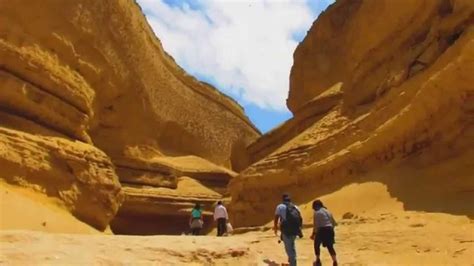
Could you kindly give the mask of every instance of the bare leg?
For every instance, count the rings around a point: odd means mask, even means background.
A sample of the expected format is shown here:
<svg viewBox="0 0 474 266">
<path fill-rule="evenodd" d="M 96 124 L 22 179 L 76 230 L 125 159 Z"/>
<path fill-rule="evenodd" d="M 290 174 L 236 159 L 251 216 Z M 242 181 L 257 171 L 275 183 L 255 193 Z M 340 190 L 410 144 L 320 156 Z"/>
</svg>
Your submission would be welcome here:
<svg viewBox="0 0 474 266">
<path fill-rule="evenodd" d="M 330 245 L 327 247 L 333 261 L 333 265 L 336 266 L 338 265 L 337 261 L 336 252 L 333 246 L 334 245 Z"/>
<path fill-rule="evenodd" d="M 314 241 L 314 249 L 316 257 L 316 261 L 315 261 L 314 265 L 317 266 L 321 265 L 320 256 L 320 248 L 321 242 L 316 238 Z"/>
</svg>

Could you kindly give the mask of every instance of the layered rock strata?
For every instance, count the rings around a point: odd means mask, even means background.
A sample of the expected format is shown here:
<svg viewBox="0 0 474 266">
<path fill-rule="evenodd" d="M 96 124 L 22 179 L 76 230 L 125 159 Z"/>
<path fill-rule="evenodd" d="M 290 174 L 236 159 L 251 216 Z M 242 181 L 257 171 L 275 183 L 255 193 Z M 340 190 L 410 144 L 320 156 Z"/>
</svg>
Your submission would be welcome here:
<svg viewBox="0 0 474 266">
<path fill-rule="evenodd" d="M 62 200 L 73 215 L 101 230 L 105 229 L 117 212 L 123 197 L 120 184 L 117 179 L 112 162 L 103 152 L 85 143 L 75 142 L 55 137 L 42 137 L 0 127 L 0 164 L 2 168 L 0 177 L 10 183 L 30 188 L 34 190 Z"/>
<path fill-rule="evenodd" d="M 244 147 L 256 139 L 260 134 L 244 114 L 240 106 L 208 84 L 202 83 L 185 73 L 164 50 L 147 23 L 137 4 L 130 0 L 108 1 L 81 0 L 66 4 L 58 0 L 32 1 L 0 1 L 0 144 L 0 160 L 10 165 L 2 170 L 0 177 L 12 183 L 34 187 L 39 191 L 62 199 L 77 217 L 103 230 L 114 216 L 123 200 L 132 200 L 138 192 L 121 188 L 119 181 L 126 187 L 139 186 L 145 190 L 166 188 L 179 194 L 182 201 L 196 200 L 194 195 L 179 192 L 179 177 L 188 176 L 205 187 L 215 189 L 208 196 L 213 199 L 221 198 L 227 183 L 234 173 L 230 169 L 242 169 L 241 161 L 248 160 Z M 156 204 L 145 200 L 140 208 L 152 208 Z M 210 172 L 200 168 L 200 164 L 214 168 Z M 188 164 L 189 158 L 194 158 L 195 164 Z M 183 216 L 181 211 L 171 215 Z M 154 213 L 160 213 L 159 205 Z M 153 198 L 158 203 L 162 198 Z"/>
<path fill-rule="evenodd" d="M 178 234 L 187 233 L 190 211 L 196 203 L 201 203 L 206 230 L 213 225 L 212 212 L 216 202 L 227 196 L 227 184 L 237 174 L 223 167 L 218 166 L 196 156 L 183 156 L 181 157 L 163 157 L 146 160 L 136 160 L 132 162 L 128 160 L 124 162 L 115 162 L 118 167 L 117 171 L 125 194 L 125 201 L 116 217 L 112 222 L 112 230 L 117 233 L 124 234 Z"/>
<path fill-rule="evenodd" d="M 317 121 L 326 115 L 329 110 L 330 110 L 338 104 L 342 98 L 341 83 L 337 83 L 322 94 L 317 96 L 296 112 L 295 112 L 293 117 L 255 141 L 247 147 L 247 152 L 249 157 L 250 163 L 255 163 L 270 154 L 303 131 L 309 127 L 316 121 Z"/>
<path fill-rule="evenodd" d="M 424 211 L 437 211 L 474 216 L 474 209 L 465 206 L 465 199 L 474 197 L 474 167 L 472 158 L 474 130 L 473 104 L 474 100 L 474 5 L 473 1 L 408 1 L 363 1 L 339 0 L 320 16 L 294 54 L 295 61 L 291 73 L 288 105 L 295 117 L 288 122 L 248 147 L 252 158 L 257 161 L 231 182 L 230 187 L 234 217 L 248 217 L 234 221 L 239 225 L 245 226 L 262 224 L 273 217 L 273 205 L 278 202 L 283 192 L 290 192 L 297 203 L 304 203 L 368 176 L 376 169 L 392 164 L 403 173 L 419 173 L 418 180 L 430 180 L 420 189 L 427 198 L 440 200 L 430 205 L 415 203 L 416 191 L 408 189 L 403 193 L 390 182 L 392 192 L 406 207 Z M 324 98 L 325 93 L 339 86 L 341 95 L 324 111 L 313 99 Z M 420 183 L 415 180 L 403 181 L 409 186 Z M 314 118 L 305 123 L 305 117 L 310 117 L 313 112 Z M 314 106 L 314 111 L 307 106 Z"/>
</svg>

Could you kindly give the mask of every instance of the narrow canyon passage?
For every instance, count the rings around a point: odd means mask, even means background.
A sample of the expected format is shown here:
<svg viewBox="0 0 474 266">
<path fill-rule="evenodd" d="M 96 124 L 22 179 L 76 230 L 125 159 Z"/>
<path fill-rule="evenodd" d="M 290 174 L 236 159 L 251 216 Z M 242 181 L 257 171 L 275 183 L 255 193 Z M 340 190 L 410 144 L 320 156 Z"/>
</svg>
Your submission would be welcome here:
<svg viewBox="0 0 474 266">
<path fill-rule="evenodd" d="M 340 265 L 474 265 L 474 44 L 474 0 L 356 0 L 318 1 L 319 12 L 312 19 L 304 8 L 312 8 L 314 1 L 233 1 L 202 1 L 196 6 L 187 1 L 122 0 L 106 1 L 17 0 L 0 2 L 0 265 L 280 265 L 289 259 L 272 230 L 276 207 L 287 192 L 303 216 L 303 238 L 296 240 L 298 265 L 311 265 L 315 257 L 310 237 L 314 212 L 311 202 L 320 198 L 337 220 L 335 242 Z M 258 35 L 257 42 L 272 41 L 272 49 L 285 51 L 289 45 L 294 56 L 267 62 L 271 69 L 261 68 L 262 56 L 247 64 L 248 54 L 238 55 L 242 51 L 263 53 L 267 49 L 237 47 L 243 36 L 246 44 L 254 43 L 249 30 L 261 29 L 268 12 L 278 15 L 274 23 Z M 234 79 L 250 76 L 259 83 L 226 87 L 216 75 L 204 76 L 165 51 L 165 47 L 178 56 L 207 54 L 200 61 L 235 72 Z M 278 92 L 273 80 L 283 80 L 286 98 L 281 100 L 288 119 L 266 133 L 259 130 L 262 120 L 277 120 L 278 110 L 264 110 L 270 99 L 249 99 L 263 94 L 267 98 Z M 223 202 L 235 231 L 228 237 L 216 237 L 214 211 L 218 201 Z M 203 221 L 202 236 L 189 236 L 191 212 L 199 204 L 196 219 Z M 252 15 L 263 23 L 234 28 Z M 330 265 L 330 257 L 323 248 L 322 263 Z M 281 40 L 263 33 L 272 30 L 283 36 Z M 288 63 L 288 72 L 282 72 L 278 65 L 284 61 Z M 242 71 L 234 63 L 243 63 L 253 71 Z M 257 86 L 268 88 L 265 92 L 248 93 Z M 197 27 L 205 30 L 207 41 L 197 34 Z M 181 39 L 176 36 L 191 29 L 195 30 Z M 203 49 L 182 49 L 192 43 Z M 300 30 L 305 19 L 309 30 Z M 180 42 L 168 42 L 170 34 Z M 217 38 L 217 33 L 225 35 L 224 41 Z M 206 54 L 203 47 L 216 49 Z M 299 25 L 285 24 L 285 19 Z"/>
</svg>

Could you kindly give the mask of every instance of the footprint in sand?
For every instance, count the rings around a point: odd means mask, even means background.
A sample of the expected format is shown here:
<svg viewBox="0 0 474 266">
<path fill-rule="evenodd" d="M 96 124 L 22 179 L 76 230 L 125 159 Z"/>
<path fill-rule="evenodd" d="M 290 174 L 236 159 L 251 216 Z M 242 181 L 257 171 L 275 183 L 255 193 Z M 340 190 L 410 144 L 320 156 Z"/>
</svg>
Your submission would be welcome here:
<svg viewBox="0 0 474 266">
<path fill-rule="evenodd" d="M 416 224 L 411 224 L 410 227 L 416 227 L 414 228 L 420 227 L 424 227 L 425 225 L 426 224 L 418 223 L 414 223 Z"/>
<path fill-rule="evenodd" d="M 274 261 L 272 260 L 267 259 L 263 260 L 264 263 L 269 266 L 278 266 L 283 265 L 285 264 L 281 264 Z"/>
<path fill-rule="evenodd" d="M 467 240 L 457 239 L 455 240 L 462 244 L 465 243 L 473 243 L 474 241 L 474 240 Z"/>
<path fill-rule="evenodd" d="M 453 253 L 453 257 L 456 257 L 462 254 L 466 249 L 467 248 L 462 248 L 464 249 L 457 250 Z"/>
</svg>

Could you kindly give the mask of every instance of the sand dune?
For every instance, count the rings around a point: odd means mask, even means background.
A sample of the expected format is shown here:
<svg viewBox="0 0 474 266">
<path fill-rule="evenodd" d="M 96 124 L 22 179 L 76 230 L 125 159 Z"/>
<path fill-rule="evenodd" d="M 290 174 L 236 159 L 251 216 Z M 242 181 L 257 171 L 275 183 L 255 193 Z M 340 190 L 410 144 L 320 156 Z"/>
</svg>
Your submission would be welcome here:
<svg viewBox="0 0 474 266">
<path fill-rule="evenodd" d="M 43 194 L 37 193 L 27 189 L 9 185 L 0 181 L 0 230 L 19 230 L 24 229 L 41 231 L 55 233 L 67 233 L 96 234 L 100 233 L 96 229 L 78 220 L 69 213 L 63 203 L 59 199 L 48 197 Z"/>
</svg>

